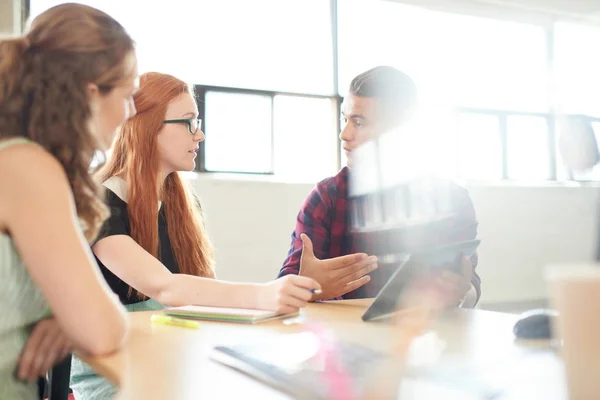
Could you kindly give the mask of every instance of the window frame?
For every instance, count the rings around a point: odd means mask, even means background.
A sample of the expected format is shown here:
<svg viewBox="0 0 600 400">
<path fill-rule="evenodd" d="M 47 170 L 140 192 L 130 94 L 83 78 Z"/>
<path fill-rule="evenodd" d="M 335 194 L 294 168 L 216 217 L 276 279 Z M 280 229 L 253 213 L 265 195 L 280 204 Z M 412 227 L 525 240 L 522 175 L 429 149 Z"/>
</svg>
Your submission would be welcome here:
<svg viewBox="0 0 600 400">
<path fill-rule="evenodd" d="M 502 110 L 466 107 L 455 107 L 456 113 L 470 113 L 492 115 L 498 118 L 502 156 L 502 182 L 511 180 L 508 175 L 508 143 L 507 120 L 509 116 L 523 116 L 542 117 L 546 119 L 549 157 L 549 177 L 543 181 L 575 181 L 572 171 L 566 170 L 566 179 L 558 179 L 558 171 L 560 167 L 557 160 L 557 121 L 559 117 L 556 96 L 556 80 L 553 68 L 555 60 L 555 37 L 556 23 L 562 20 L 554 20 L 543 25 L 546 32 L 547 59 L 549 96 L 549 109 L 547 113 L 523 112 L 512 110 Z M 246 94 L 262 95 L 271 97 L 271 156 L 274 161 L 274 148 L 273 101 L 275 96 L 282 95 L 331 99 L 336 105 L 335 125 L 337 140 L 337 167 L 341 168 L 342 157 L 341 144 L 338 134 L 341 128 L 340 118 L 341 114 L 340 108 L 343 98 L 339 93 L 339 37 L 338 20 L 339 0 L 328 0 L 330 6 L 332 51 L 333 85 L 333 92 L 330 96 L 319 94 L 301 93 L 203 85 L 196 85 L 194 90 L 200 117 L 206 125 L 205 110 L 205 96 L 207 91 Z M 206 169 L 205 161 L 206 151 L 204 142 L 200 142 L 198 153 L 199 157 L 194 171 L 202 173 L 225 173 L 256 175 L 276 175 L 276 171 L 264 172 L 230 171 L 214 171 Z M 31 0 L 20 0 L 22 8 L 23 29 L 26 25 L 25 22 L 29 20 L 31 9 Z M 493 18 L 493 16 L 479 15 L 444 9 L 439 11 L 451 14 L 471 15 L 483 18 Z M 600 122 L 600 117 L 577 114 L 565 114 L 569 116 L 577 115 L 589 122 Z M 397 1 L 398 5 L 412 5 L 411 2 Z M 514 22 L 527 23 L 516 19 L 507 19 Z M 575 21 L 576 23 L 585 24 L 585 21 Z M 506 18 L 496 18 L 500 20 L 506 20 Z M 436 10 L 429 8 L 432 12 Z M 495 181 L 498 179 L 489 179 Z"/>
<path fill-rule="evenodd" d="M 336 108 L 335 122 L 339 132 L 339 121 L 341 100 L 341 96 L 333 96 L 277 91 L 259 90 L 203 85 L 194 85 L 194 94 L 198 109 L 199 118 L 204 122 L 204 127 L 206 127 L 206 96 L 207 92 L 254 95 L 269 97 L 271 106 L 270 110 L 271 124 L 271 149 L 270 153 L 271 157 L 272 167 L 271 171 L 265 172 L 232 171 L 212 170 L 206 169 L 206 148 L 204 140 L 199 143 L 198 155 L 195 172 L 206 173 L 225 173 L 255 175 L 276 175 L 277 173 L 273 168 L 275 139 L 274 108 L 275 96 L 291 96 L 318 99 L 326 99 L 336 103 Z M 340 151 L 338 148 L 338 157 L 337 164 L 340 165 Z M 211 132 L 206 132 L 208 136 Z M 339 145 L 339 137 L 337 140 Z"/>
<path fill-rule="evenodd" d="M 556 162 L 555 117 L 548 113 L 523 112 L 503 110 L 496 110 L 467 107 L 456 107 L 457 113 L 466 115 L 471 114 L 492 116 L 497 118 L 499 129 L 501 148 L 502 170 L 502 176 L 501 180 L 506 181 L 515 180 L 509 178 L 508 161 L 508 126 L 507 122 L 509 117 L 514 116 L 535 117 L 545 119 L 548 127 L 547 134 L 549 153 L 549 165 L 548 178 L 544 179 L 549 181 L 556 180 L 556 171 L 557 173 Z"/>
</svg>

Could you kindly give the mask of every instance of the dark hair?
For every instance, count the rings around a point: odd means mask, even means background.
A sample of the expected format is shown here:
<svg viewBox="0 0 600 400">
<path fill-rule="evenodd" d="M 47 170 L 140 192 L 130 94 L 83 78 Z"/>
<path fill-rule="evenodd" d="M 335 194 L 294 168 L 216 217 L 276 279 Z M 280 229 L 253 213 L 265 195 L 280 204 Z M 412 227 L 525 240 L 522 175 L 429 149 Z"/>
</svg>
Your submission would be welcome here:
<svg viewBox="0 0 600 400">
<path fill-rule="evenodd" d="M 411 117 L 417 101 L 417 90 L 414 81 L 406 74 L 393 67 L 387 66 L 378 66 L 356 76 L 351 82 L 349 90 L 350 94 L 361 97 L 371 97 L 377 99 L 383 116 L 389 123 L 396 124 L 402 123 Z"/>
<path fill-rule="evenodd" d="M 122 26 L 107 14 L 94 8 L 79 4 L 67 3 L 48 9 L 33 20 L 29 30 L 24 37 L 0 40 L 0 139 L 10 137 L 26 137 L 43 147 L 59 161 L 66 172 L 75 200 L 78 215 L 85 224 L 87 238 L 91 241 L 109 212 L 101 199 L 99 187 L 89 172 L 91 159 L 102 146 L 88 128 L 88 121 L 91 115 L 87 85 L 94 82 L 102 93 L 107 93 L 131 76 L 134 71 L 127 62 L 134 49 L 133 41 Z"/>
</svg>

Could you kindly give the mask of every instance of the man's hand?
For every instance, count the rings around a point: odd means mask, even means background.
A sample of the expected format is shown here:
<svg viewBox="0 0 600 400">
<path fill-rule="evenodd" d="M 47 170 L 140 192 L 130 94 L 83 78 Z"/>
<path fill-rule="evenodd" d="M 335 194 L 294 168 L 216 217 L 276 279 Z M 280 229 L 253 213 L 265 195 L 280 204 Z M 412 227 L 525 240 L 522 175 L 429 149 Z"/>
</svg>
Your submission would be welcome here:
<svg viewBox="0 0 600 400">
<path fill-rule="evenodd" d="M 329 299 L 341 296 L 362 286 L 368 282 L 370 278 L 367 274 L 377 268 L 377 258 L 363 253 L 354 254 L 323 260 L 318 259 L 314 254 L 312 242 L 307 235 L 301 233 L 300 237 L 303 243 L 302 253 L 300 263 L 299 275 L 312 278 L 320 284 L 322 289 L 322 294 L 313 297 L 313 300 L 325 299 Z"/>
<path fill-rule="evenodd" d="M 436 287 L 439 291 L 443 304 L 448 307 L 460 305 L 460 304 L 466 297 L 472 287 L 471 282 L 473 270 L 472 263 L 467 257 L 462 257 L 460 273 L 449 270 L 444 270 L 434 278 Z"/>
<path fill-rule="evenodd" d="M 431 312 L 445 308 L 450 307 L 462 306 L 471 307 L 475 304 L 475 291 L 472 289 L 471 280 L 473 269 L 471 262 L 467 257 L 463 257 L 460 261 L 461 265 L 459 272 L 456 272 L 450 268 L 424 272 L 415 276 L 400 300 L 401 303 L 400 308 L 411 309 L 419 309 L 424 308 Z M 473 293 L 472 299 L 468 297 L 471 293 Z"/>
<path fill-rule="evenodd" d="M 35 326 L 27 342 L 19 361 L 18 377 L 23 380 L 34 381 L 51 369 L 56 364 L 64 359 L 72 350 L 72 346 L 71 342 L 62 331 L 54 318 L 48 318 L 38 322 Z"/>
</svg>

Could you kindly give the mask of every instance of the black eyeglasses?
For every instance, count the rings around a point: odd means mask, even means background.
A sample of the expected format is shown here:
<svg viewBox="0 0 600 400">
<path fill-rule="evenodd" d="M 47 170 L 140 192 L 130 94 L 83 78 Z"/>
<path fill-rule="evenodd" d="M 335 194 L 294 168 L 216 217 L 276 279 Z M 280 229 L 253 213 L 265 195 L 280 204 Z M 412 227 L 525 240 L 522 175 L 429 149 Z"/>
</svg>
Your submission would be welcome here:
<svg viewBox="0 0 600 400">
<path fill-rule="evenodd" d="M 201 126 L 202 120 L 197 118 L 196 119 L 192 118 L 190 119 L 178 119 L 166 120 L 162 122 L 166 124 L 172 123 L 177 124 L 187 124 L 189 132 L 193 135 L 197 133 Z"/>
</svg>

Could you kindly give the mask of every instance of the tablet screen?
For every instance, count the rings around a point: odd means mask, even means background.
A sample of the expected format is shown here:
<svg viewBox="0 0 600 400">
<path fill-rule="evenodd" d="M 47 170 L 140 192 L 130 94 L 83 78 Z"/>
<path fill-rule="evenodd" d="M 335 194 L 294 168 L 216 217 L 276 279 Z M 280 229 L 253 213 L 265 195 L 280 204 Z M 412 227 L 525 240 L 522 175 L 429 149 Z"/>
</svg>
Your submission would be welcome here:
<svg viewBox="0 0 600 400">
<path fill-rule="evenodd" d="M 459 271 L 463 255 L 470 258 L 475 252 L 481 240 L 471 240 L 448 245 L 439 246 L 424 250 L 416 251 L 411 255 L 407 255 L 380 291 L 371 305 L 362 316 L 363 321 L 370 321 L 376 319 L 384 318 L 395 312 L 399 297 L 407 290 L 417 273 L 425 273 L 433 270 L 446 268 Z"/>
</svg>

